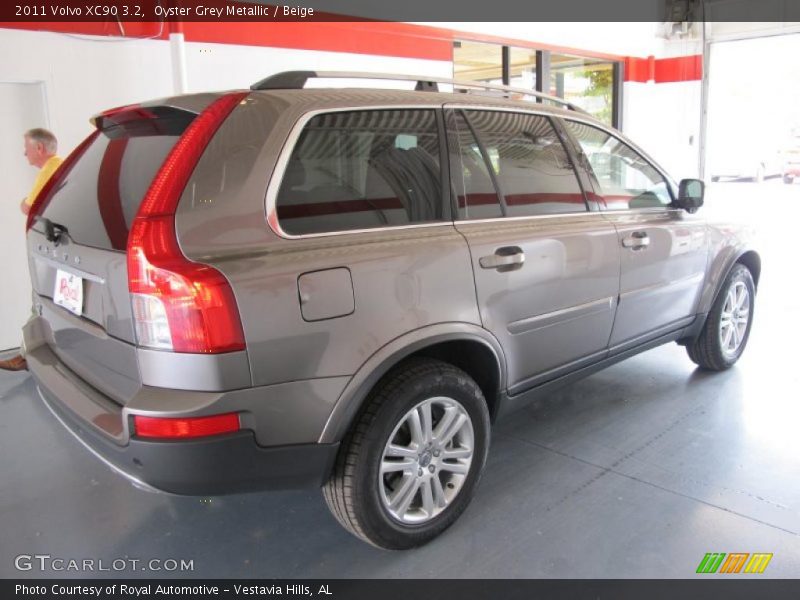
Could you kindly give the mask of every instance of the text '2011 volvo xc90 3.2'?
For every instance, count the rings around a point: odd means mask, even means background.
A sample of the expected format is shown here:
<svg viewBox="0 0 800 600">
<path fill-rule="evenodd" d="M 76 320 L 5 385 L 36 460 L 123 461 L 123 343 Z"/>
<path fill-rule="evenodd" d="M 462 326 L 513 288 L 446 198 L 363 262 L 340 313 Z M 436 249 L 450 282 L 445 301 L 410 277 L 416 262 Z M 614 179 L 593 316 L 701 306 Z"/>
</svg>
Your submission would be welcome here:
<svg viewBox="0 0 800 600">
<path fill-rule="evenodd" d="M 704 199 L 701 180 L 675 182 L 629 139 L 560 99 L 537 95 L 538 103 L 511 98 L 534 92 L 472 84 L 473 93 L 441 93 L 435 79 L 422 78 L 414 91 L 304 88 L 308 78 L 366 75 L 290 71 L 267 78 L 246 91 L 184 95 L 107 111 L 93 118 L 95 130 L 67 159 L 30 210 L 27 237 L 35 313 L 23 330 L 28 363 L 45 405 L 94 454 L 138 484 L 175 494 L 206 494 L 319 485 L 333 514 L 348 531 L 379 547 L 401 549 L 426 543 L 452 524 L 466 508 L 485 465 L 492 421 L 563 384 L 644 350 L 676 340 L 702 368 L 722 371 L 736 362 L 748 341 L 761 262 L 743 229 L 707 223 L 697 211 Z"/>
</svg>

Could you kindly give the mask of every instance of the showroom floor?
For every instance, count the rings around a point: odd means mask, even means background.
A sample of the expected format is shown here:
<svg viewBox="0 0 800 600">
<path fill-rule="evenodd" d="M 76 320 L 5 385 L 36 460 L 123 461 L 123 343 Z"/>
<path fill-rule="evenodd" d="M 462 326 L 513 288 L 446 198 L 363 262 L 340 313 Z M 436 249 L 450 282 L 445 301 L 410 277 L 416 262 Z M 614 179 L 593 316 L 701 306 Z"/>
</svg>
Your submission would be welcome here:
<svg viewBox="0 0 800 600">
<path fill-rule="evenodd" d="M 764 266 L 753 334 L 746 354 L 735 368 L 716 375 L 696 370 L 681 348 L 673 344 L 640 355 L 554 394 L 548 400 L 495 426 L 487 469 L 471 507 L 448 532 L 424 548 L 405 552 L 379 551 L 356 540 L 338 526 L 317 491 L 198 498 L 157 495 L 138 490 L 102 465 L 62 428 L 43 405 L 28 375 L 0 372 L 0 577 L 41 577 L 39 570 L 16 571 L 13 558 L 21 554 L 47 554 L 55 558 L 101 560 L 107 565 L 119 558 L 193 560 L 194 571 L 166 573 L 122 572 L 127 576 L 331 578 L 352 577 L 422 578 L 505 577 L 691 577 L 706 552 L 762 552 L 775 554 L 763 576 L 797 577 L 800 572 L 800 374 L 797 364 L 797 332 L 800 300 L 794 240 L 800 235 L 800 188 L 771 180 L 764 184 L 724 183 L 712 187 L 707 212 L 733 207 L 749 219 L 762 221 Z M 47 571 L 45 575 L 78 576 L 82 573 Z"/>
</svg>

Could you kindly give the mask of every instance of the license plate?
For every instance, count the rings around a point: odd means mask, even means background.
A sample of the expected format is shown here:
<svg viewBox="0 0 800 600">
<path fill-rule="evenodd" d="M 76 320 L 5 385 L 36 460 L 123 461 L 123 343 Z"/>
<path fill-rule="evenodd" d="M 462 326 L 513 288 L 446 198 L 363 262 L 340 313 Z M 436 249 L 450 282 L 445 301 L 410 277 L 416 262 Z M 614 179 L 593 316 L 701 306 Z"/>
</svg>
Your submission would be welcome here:
<svg viewBox="0 0 800 600">
<path fill-rule="evenodd" d="M 54 303 L 65 308 L 71 312 L 79 316 L 82 314 L 83 302 L 83 279 L 76 275 L 59 269 L 56 274 L 55 288 L 53 297 Z"/>
</svg>

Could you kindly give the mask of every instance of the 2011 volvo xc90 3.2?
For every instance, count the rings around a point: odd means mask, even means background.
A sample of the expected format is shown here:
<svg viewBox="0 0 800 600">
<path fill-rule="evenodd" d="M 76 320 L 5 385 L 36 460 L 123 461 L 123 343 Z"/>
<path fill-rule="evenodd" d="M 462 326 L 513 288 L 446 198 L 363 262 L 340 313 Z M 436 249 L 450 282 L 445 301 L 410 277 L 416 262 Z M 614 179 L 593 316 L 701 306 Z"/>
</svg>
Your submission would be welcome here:
<svg viewBox="0 0 800 600">
<path fill-rule="evenodd" d="M 442 93 L 429 77 L 418 80 L 415 91 L 376 89 L 305 89 L 309 78 L 352 74 L 291 72 L 274 75 L 243 91 L 184 95 L 107 111 L 93 118 L 94 131 L 67 159 L 31 209 L 27 237 L 35 314 L 24 328 L 28 364 L 42 397 L 54 415 L 96 455 L 137 484 L 177 494 L 210 494 L 311 485 L 321 487 L 331 511 L 346 529 L 376 546 L 399 549 L 425 544 L 453 523 L 470 501 L 487 459 L 491 421 L 570 381 L 657 345 L 677 341 L 701 368 L 722 371 L 735 363 L 748 343 L 761 264 L 745 229 L 708 223 L 702 216 L 703 182 L 673 180 L 631 140 L 562 100 L 539 95 L 537 103 L 510 98 L 531 92 L 473 84 L 473 93 Z"/>
</svg>

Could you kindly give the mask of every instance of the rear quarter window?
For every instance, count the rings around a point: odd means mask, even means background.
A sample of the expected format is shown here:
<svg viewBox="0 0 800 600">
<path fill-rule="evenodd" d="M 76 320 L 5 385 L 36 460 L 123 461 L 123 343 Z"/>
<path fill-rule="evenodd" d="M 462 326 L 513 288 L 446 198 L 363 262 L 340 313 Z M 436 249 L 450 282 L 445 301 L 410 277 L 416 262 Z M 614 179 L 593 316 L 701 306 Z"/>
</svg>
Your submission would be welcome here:
<svg viewBox="0 0 800 600">
<path fill-rule="evenodd" d="M 306 124 L 289 158 L 276 199 L 278 222 L 285 233 L 295 235 L 366 229 L 442 221 L 443 217 L 439 134 L 434 110 L 373 110 L 329 113 L 315 116 Z"/>
</svg>

